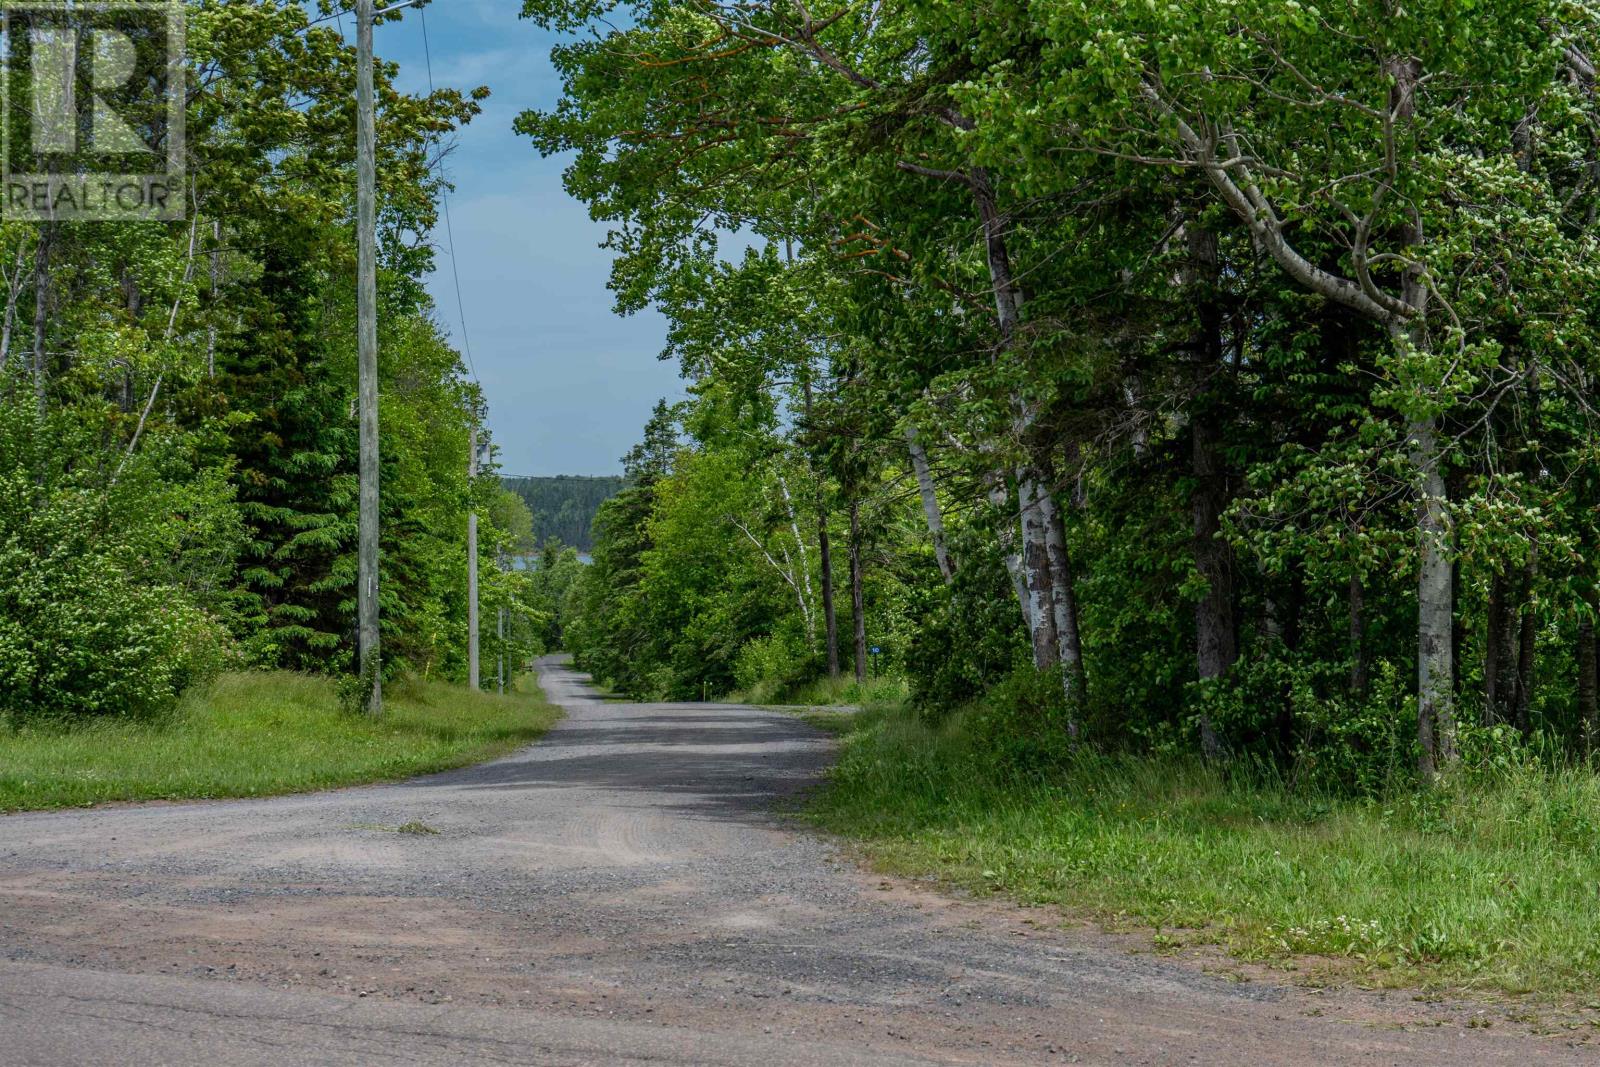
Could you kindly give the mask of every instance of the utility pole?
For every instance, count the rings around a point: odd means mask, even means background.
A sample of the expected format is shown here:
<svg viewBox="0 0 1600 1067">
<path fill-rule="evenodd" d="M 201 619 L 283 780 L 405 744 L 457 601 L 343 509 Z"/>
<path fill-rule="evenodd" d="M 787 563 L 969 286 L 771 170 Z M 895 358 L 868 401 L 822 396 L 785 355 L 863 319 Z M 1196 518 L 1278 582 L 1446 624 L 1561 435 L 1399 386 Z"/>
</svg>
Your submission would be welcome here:
<svg viewBox="0 0 1600 1067">
<path fill-rule="evenodd" d="M 505 635 L 508 610 L 503 603 L 497 607 L 497 618 L 496 677 L 498 694 L 504 695 L 506 687 L 507 668 L 505 650 Z M 504 575 L 507 570 L 507 560 L 504 552 L 497 552 L 496 567 L 502 576 L 501 580 L 502 596 L 505 586 Z"/>
<path fill-rule="evenodd" d="M 469 686 L 474 690 L 480 689 L 479 607 L 478 572 L 478 517 L 475 507 L 469 504 L 468 527 L 468 629 Z M 475 424 L 471 431 L 469 461 L 469 495 L 478 475 L 478 430 Z"/>
<path fill-rule="evenodd" d="M 497 663 L 497 672 L 498 692 L 503 696 L 505 692 L 506 676 L 504 645 L 506 614 L 506 610 L 502 605 L 497 612 L 497 636 L 498 640 Z"/>
<path fill-rule="evenodd" d="M 382 714 L 382 700 L 378 586 L 379 524 L 379 466 L 375 235 L 375 112 L 373 78 L 374 0 L 356 0 L 357 42 L 357 162 L 359 482 L 358 607 L 358 660 L 363 685 L 370 679 L 371 691 L 365 695 L 366 710 L 373 715 Z"/>
</svg>

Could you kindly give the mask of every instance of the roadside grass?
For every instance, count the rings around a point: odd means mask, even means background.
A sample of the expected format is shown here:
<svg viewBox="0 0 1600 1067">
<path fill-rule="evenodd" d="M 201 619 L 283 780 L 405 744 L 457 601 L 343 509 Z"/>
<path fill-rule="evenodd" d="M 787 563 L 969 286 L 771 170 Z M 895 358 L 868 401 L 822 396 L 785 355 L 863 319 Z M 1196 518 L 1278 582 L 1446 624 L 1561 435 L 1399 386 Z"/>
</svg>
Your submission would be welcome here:
<svg viewBox="0 0 1600 1067">
<path fill-rule="evenodd" d="M 375 720 L 341 710 L 333 680 L 286 672 L 227 673 L 186 696 L 170 714 L 149 720 L 109 718 L 81 724 L 0 721 L 0 812 L 86 805 L 111 801 L 259 796 L 306 791 L 399 778 L 461 766 L 506 753 L 538 738 L 560 716 L 531 679 L 519 679 L 516 692 L 501 696 L 434 681 L 409 680 L 385 686 L 384 714 Z"/>
<path fill-rule="evenodd" d="M 845 675 L 838 678 L 820 677 L 794 686 L 780 680 L 764 679 L 747 689 L 736 691 L 723 698 L 726 702 L 747 704 L 821 708 L 836 706 L 898 705 L 904 703 L 910 693 L 905 679 L 892 675 L 871 677 L 864 684 L 856 682 L 853 676 Z"/>
<path fill-rule="evenodd" d="M 1237 957 L 1299 970 L 1308 981 L 1590 997 L 1600 977 L 1600 779 L 1587 770 L 1519 766 L 1465 774 L 1437 788 L 1374 801 L 1304 794 L 1287 789 L 1268 772 L 1218 769 L 1195 762 L 1085 756 L 1050 772 L 1024 774 L 999 766 L 975 741 L 968 712 L 931 727 L 904 710 L 874 709 L 854 718 L 829 785 L 811 800 L 810 817 L 823 828 L 862 839 L 871 858 L 889 873 L 937 877 L 973 892 L 1060 906 L 1073 916 L 1152 929 L 1159 949 L 1214 944 Z"/>
</svg>

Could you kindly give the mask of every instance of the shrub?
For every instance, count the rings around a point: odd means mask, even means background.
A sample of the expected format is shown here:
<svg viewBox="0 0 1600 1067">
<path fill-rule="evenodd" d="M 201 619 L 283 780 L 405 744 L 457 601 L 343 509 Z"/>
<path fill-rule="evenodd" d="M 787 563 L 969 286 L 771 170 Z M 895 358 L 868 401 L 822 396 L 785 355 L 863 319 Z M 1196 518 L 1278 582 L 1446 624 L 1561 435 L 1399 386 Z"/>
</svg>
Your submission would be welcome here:
<svg viewBox="0 0 1600 1067">
<path fill-rule="evenodd" d="M 185 687 L 220 662 L 220 643 L 217 629 L 203 613 L 172 587 L 143 584 L 116 560 L 98 552 L 81 552 L 70 542 L 40 558 L 11 540 L 0 546 L 0 694 L 0 708 L 13 713 L 54 713 L 71 716 L 107 713 L 145 714 L 168 708 Z"/>
<path fill-rule="evenodd" d="M 965 729 L 980 742 L 978 751 L 987 753 L 997 769 L 1033 774 L 1062 766 L 1072 756 L 1073 744 L 1069 729 L 1070 717 L 1060 670 L 1038 670 L 1029 665 L 1017 668 L 983 697 L 969 712 Z"/>
<path fill-rule="evenodd" d="M 1020 613 L 1002 564 L 969 538 L 960 544 L 962 564 L 952 585 L 940 583 L 910 591 L 911 636 L 904 655 L 905 672 L 912 685 L 912 705 L 925 714 L 940 713 L 973 700 L 1004 679 L 1027 657 L 1028 641 L 1022 630 Z"/>
<path fill-rule="evenodd" d="M 1415 705 L 1400 670 L 1390 661 L 1375 662 L 1366 694 L 1360 697 L 1349 694 L 1343 665 L 1304 658 L 1271 656 L 1240 661 L 1225 682 L 1191 685 L 1195 722 L 1203 708 L 1234 756 L 1253 761 L 1268 759 L 1287 767 L 1288 781 L 1297 786 L 1375 796 L 1412 780 L 1415 766 Z"/>
<path fill-rule="evenodd" d="M 189 683 L 219 665 L 223 648 L 222 629 L 204 604 L 204 590 L 222 590 L 237 531 L 225 480 L 184 461 L 171 442 L 147 441 L 144 451 L 123 463 L 120 450 L 96 455 L 95 440 L 65 416 L 41 417 L 29 403 L 0 404 L 0 712 L 21 715 L 147 714 L 167 709 Z"/>
<path fill-rule="evenodd" d="M 735 655 L 733 670 L 735 683 L 748 699 L 759 703 L 770 702 L 814 677 L 817 672 L 816 655 L 808 648 L 803 636 L 785 628 L 774 633 L 746 642 Z"/>
</svg>

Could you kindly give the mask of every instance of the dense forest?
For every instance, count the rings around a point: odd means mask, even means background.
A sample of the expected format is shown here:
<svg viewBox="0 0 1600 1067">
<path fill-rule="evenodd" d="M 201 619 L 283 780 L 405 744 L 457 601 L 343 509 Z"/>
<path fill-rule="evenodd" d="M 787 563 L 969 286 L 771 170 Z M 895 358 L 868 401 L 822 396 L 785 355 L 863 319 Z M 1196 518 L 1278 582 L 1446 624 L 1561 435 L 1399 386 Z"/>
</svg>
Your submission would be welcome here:
<svg viewBox="0 0 1600 1067">
<path fill-rule="evenodd" d="M 187 3 L 187 208 L 181 221 L 7 221 L 0 225 L 5 297 L 0 347 L 0 716 L 152 712 L 171 707 L 189 683 L 227 666 L 347 674 L 354 658 L 357 506 L 355 152 L 355 55 L 334 25 L 295 2 Z M 467 512 L 480 511 L 487 646 L 516 654 L 532 638 L 525 577 L 495 568 L 495 557 L 529 532 L 525 507 L 490 472 L 467 478 L 468 439 L 486 404 L 444 336 L 422 282 L 434 263 L 430 237 L 445 184 L 439 164 L 453 132 L 473 118 L 486 91 L 401 94 L 393 64 L 377 65 L 383 643 L 388 673 L 452 679 L 465 676 Z M 495 609 L 508 608 L 515 622 L 504 645 L 495 646 Z"/>
<path fill-rule="evenodd" d="M 546 477 L 530 476 L 507 476 L 503 478 L 504 486 L 523 500 L 533 514 L 533 541 L 542 546 L 552 540 L 587 553 L 592 549 L 592 524 L 600 505 L 623 488 L 622 477 L 559 475 Z"/>
<path fill-rule="evenodd" d="M 524 112 L 517 125 L 543 153 L 575 152 L 566 185 L 610 225 L 617 307 L 662 311 L 691 399 L 657 411 L 627 464 L 630 486 L 600 507 L 591 568 L 579 575 L 563 626 L 581 664 L 631 692 L 673 698 L 868 670 L 872 648 L 929 717 L 978 700 L 991 716 L 995 743 L 1251 757 L 1339 787 L 1371 788 L 1517 749 L 1582 755 L 1596 739 L 1596 542 L 1600 539 L 1595 307 L 1600 170 L 1595 64 L 1600 15 L 1586 3 L 1514 2 L 1155 4 L 1132 2 L 685 5 L 527 0 L 525 14 L 558 31 L 590 30 L 555 52 L 566 95 L 555 109 Z"/>
</svg>

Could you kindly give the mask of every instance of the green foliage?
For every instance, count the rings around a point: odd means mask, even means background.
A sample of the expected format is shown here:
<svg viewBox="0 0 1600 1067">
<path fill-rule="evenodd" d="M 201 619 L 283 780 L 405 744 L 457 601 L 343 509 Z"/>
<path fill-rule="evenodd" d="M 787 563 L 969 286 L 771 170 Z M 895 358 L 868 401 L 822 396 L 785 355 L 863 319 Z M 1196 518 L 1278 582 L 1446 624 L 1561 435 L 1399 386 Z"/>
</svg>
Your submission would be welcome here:
<svg viewBox="0 0 1600 1067">
<path fill-rule="evenodd" d="M 220 339 L 214 357 L 218 376 L 205 386 L 229 415 L 226 454 L 232 458 L 239 505 L 248 535 L 236 582 L 245 605 L 238 633 L 254 662 L 301 669 L 330 669 L 348 664 L 348 616 L 340 601 L 348 597 L 348 567 L 339 565 L 353 553 L 356 533 L 356 429 L 348 407 L 349 387 L 336 381 L 315 318 L 317 279 L 305 269 L 319 234 L 315 228 L 285 220 L 261 246 L 262 264 L 253 284 L 238 287 L 245 329 Z"/>
<path fill-rule="evenodd" d="M 1021 665 L 1026 640 L 1018 605 L 1010 593 L 1002 563 L 988 555 L 983 540 L 973 535 L 954 546 L 963 563 L 952 584 L 927 586 L 908 599 L 907 609 L 911 631 L 903 666 L 911 683 L 913 705 L 923 713 L 934 717 L 965 704 L 993 688 Z"/>
<path fill-rule="evenodd" d="M 94 439 L 67 416 L 40 417 L 28 404 L 0 404 L 0 712 L 75 718 L 97 714 L 149 715 L 169 709 L 186 686 L 220 666 L 223 634 L 215 613 L 228 605 L 215 591 L 239 535 L 225 479 L 214 469 L 187 483 L 173 478 L 187 466 L 180 438 L 135 456 L 119 471 L 77 463 Z"/>
<path fill-rule="evenodd" d="M 773 703 L 819 674 L 816 651 L 808 646 L 803 634 L 788 630 L 750 640 L 738 650 L 733 666 L 733 681 L 743 699 L 756 703 Z"/>
<path fill-rule="evenodd" d="M 566 630 L 579 611 L 580 581 L 586 565 L 580 561 L 577 549 L 564 547 L 557 541 L 545 541 L 530 577 L 530 597 L 539 618 L 538 634 L 541 646 L 547 650 L 566 649 Z"/>
<path fill-rule="evenodd" d="M 1101 752 L 1191 753 L 1273 765 L 1298 787 L 1370 796 L 1451 763 L 1475 729 L 1504 725 L 1575 755 L 1600 739 L 1596 627 L 1600 439 L 1589 394 L 1600 371 L 1592 304 L 1600 274 L 1595 11 L 1555 0 L 1460 5 L 1152 4 L 1136 0 L 846 7 L 817 20 L 803 7 L 525 1 L 525 16 L 576 35 L 553 52 L 564 98 L 516 121 L 540 152 L 567 156 L 566 187 L 608 225 L 618 310 L 659 309 L 692 396 L 676 413 L 657 412 L 635 457 L 642 492 L 597 529 L 596 560 L 569 628 L 581 662 L 628 690 L 682 696 L 719 684 L 778 694 L 834 659 L 849 670 L 856 621 L 931 721 L 990 692 L 1001 761 L 1057 758 L 1061 733 Z M 1050 674 L 1072 691 L 1072 713 L 1043 711 Z M 840 638 L 830 651 L 817 600 L 833 592 Z M 663 448 L 669 413 L 687 438 Z M 728 231 L 750 246 L 726 255 Z"/>
<path fill-rule="evenodd" d="M 1392 793 L 1414 782 L 1416 760 L 1415 737 L 1407 719 L 1415 715 L 1415 704 L 1395 665 L 1387 661 L 1374 665 L 1371 685 L 1365 694 L 1351 694 L 1346 681 L 1347 665 L 1322 663 L 1309 658 L 1269 658 L 1242 661 L 1225 681 L 1197 687 L 1192 706 L 1205 710 L 1226 735 L 1248 753 L 1269 754 L 1284 767 L 1288 784 L 1318 792 L 1342 792 L 1370 796 Z"/>
<path fill-rule="evenodd" d="M 304 5 L 282 2 L 244 4 L 208 1 L 186 4 L 192 79 L 187 89 L 190 187 L 183 221 L 69 225 L 0 223 L 6 283 L 0 358 L 0 612 L 0 709 L 38 715 L 151 714 L 171 707 L 180 692 L 223 662 L 341 674 L 354 667 L 356 496 L 354 155 L 354 52 L 335 25 L 313 25 Z M 432 267 L 430 233 L 445 180 L 438 164 L 444 139 L 476 114 L 485 91 L 397 92 L 392 64 L 377 68 L 382 465 L 381 586 L 387 675 L 465 676 L 465 535 L 468 510 L 482 514 L 488 651 L 518 667 L 538 646 L 526 579 L 497 570 L 498 558 L 529 540 L 527 511 L 498 499 L 493 472 L 468 485 L 464 459 L 471 427 L 483 421 L 483 402 L 439 328 L 422 282 Z M 510 616 L 504 640 L 495 634 L 501 608 Z"/>
<path fill-rule="evenodd" d="M 1461 776 L 1438 789 L 1353 800 L 1287 784 L 1272 771 L 1242 760 L 1225 768 L 1179 757 L 1111 758 L 1083 751 L 1048 769 L 995 760 L 988 708 L 976 707 L 935 724 L 902 711 L 886 710 L 850 719 L 840 763 L 812 807 L 812 817 L 829 830 L 864 838 L 869 855 L 887 871 L 941 877 L 978 894 L 1000 893 L 1034 904 L 1057 904 L 1082 917 L 1150 926 L 1165 949 L 1215 944 L 1244 959 L 1288 961 L 1320 978 L 1354 978 L 1365 983 L 1584 993 L 1600 975 L 1600 926 L 1592 910 L 1592 887 L 1600 868 L 1594 813 L 1600 810 L 1600 780 L 1583 768 L 1551 768 L 1519 761 Z"/>
<path fill-rule="evenodd" d="M 591 531 L 595 515 L 600 505 L 623 488 L 625 479 L 614 476 L 598 477 L 562 475 L 550 477 L 506 477 L 505 486 L 525 501 L 533 516 L 532 542 L 539 547 L 552 541 L 571 546 L 584 553 L 592 551 Z"/>
<path fill-rule="evenodd" d="M 642 622 L 634 591 L 641 577 L 641 556 L 648 546 L 646 527 L 654 492 L 646 485 L 624 490 L 601 505 L 595 520 L 596 539 L 593 564 L 576 579 L 568 595 L 577 611 L 563 629 L 564 645 L 573 652 L 575 663 L 598 679 L 630 691 L 641 691 L 647 670 L 636 654 L 651 637 Z"/>
</svg>

